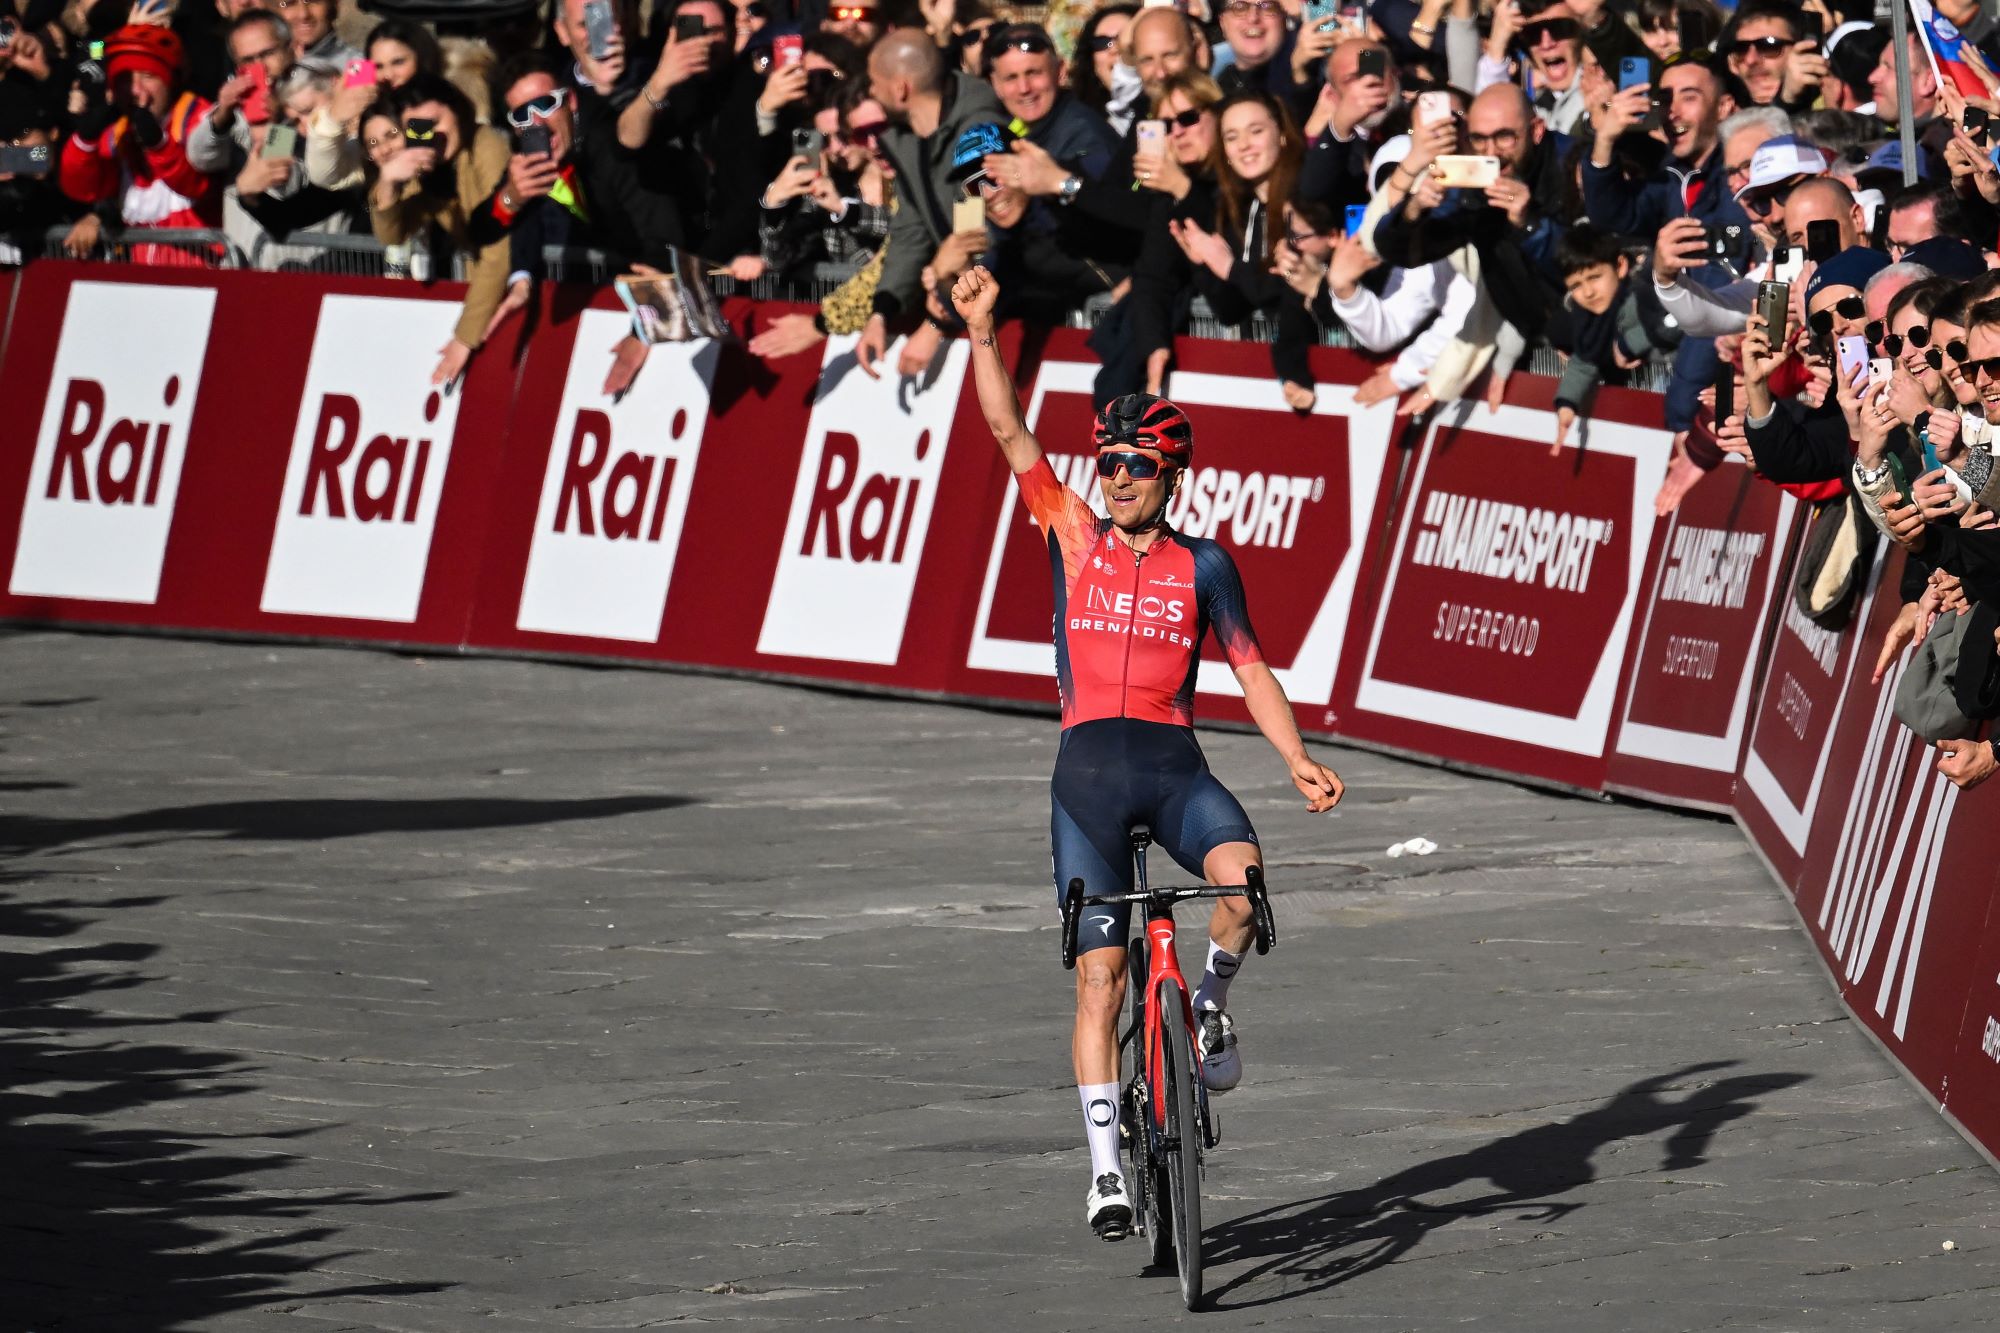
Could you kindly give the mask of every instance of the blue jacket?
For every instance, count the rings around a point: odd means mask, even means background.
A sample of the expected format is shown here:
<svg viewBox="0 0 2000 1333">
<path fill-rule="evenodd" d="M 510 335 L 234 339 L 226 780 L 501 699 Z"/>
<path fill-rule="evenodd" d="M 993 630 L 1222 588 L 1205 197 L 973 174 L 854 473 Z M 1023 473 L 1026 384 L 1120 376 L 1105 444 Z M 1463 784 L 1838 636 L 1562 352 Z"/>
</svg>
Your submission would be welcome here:
<svg viewBox="0 0 2000 1333">
<path fill-rule="evenodd" d="M 1711 226 L 1741 225 L 1741 251 L 1729 257 L 1740 273 L 1747 270 L 1751 243 L 1750 220 L 1730 192 L 1722 152 L 1718 143 L 1700 166 L 1669 158 L 1656 173 L 1640 180 L 1626 176 L 1615 163 L 1602 169 L 1586 158 L 1581 171 L 1585 209 L 1592 222 L 1650 246 L 1659 230 L 1667 221 L 1684 215 L 1694 217 Z M 1691 208 L 1683 204 L 1690 181 L 1701 180 L 1701 189 Z"/>
</svg>

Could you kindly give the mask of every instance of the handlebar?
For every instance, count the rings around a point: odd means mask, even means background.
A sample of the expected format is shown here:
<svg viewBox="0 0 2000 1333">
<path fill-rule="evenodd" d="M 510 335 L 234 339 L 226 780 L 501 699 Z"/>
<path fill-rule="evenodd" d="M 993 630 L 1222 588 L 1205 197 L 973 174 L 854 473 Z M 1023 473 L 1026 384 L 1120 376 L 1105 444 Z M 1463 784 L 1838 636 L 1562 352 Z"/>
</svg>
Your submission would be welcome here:
<svg viewBox="0 0 2000 1333">
<path fill-rule="evenodd" d="M 1065 969 L 1074 969 L 1077 950 L 1079 923 L 1083 907 L 1144 903 L 1163 912 L 1170 912 L 1173 903 L 1186 899 L 1248 897 L 1252 907 L 1253 940 L 1257 954 L 1267 954 L 1275 942 L 1275 927 L 1261 868 L 1253 865 L 1246 870 L 1246 883 L 1238 885 L 1142 888 L 1116 894 L 1086 894 L 1082 879 L 1072 879 L 1065 891 L 1062 907 L 1062 961 Z"/>
</svg>

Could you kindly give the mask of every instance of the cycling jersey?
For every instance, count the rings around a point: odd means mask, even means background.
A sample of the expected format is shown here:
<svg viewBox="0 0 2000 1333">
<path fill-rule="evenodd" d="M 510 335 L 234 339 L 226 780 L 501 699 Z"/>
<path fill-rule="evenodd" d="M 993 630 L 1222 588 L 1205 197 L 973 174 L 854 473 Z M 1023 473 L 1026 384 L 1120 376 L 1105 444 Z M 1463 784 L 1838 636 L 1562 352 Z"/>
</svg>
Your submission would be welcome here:
<svg viewBox="0 0 2000 1333">
<path fill-rule="evenodd" d="M 1079 494 L 1060 483 L 1046 457 L 1016 477 L 1026 508 L 1045 534 L 1051 559 L 1055 600 L 1054 641 L 1064 729 L 1095 719 L 1124 717 L 1183 726 L 1192 725 L 1195 681 L 1203 636 L 1212 628 L 1232 669 L 1262 660 L 1234 561 L 1218 544 L 1163 528 L 1142 557 L 1120 540 L 1109 519 L 1097 516 Z"/>
</svg>

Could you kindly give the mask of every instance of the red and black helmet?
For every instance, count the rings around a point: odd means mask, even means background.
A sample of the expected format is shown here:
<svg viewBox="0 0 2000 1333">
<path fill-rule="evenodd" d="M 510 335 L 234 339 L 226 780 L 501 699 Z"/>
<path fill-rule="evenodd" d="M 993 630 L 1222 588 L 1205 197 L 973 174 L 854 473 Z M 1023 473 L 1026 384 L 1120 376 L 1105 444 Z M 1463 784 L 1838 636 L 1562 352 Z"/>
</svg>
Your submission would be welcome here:
<svg viewBox="0 0 2000 1333">
<path fill-rule="evenodd" d="M 1135 393 L 1118 397 L 1105 406 L 1095 419 L 1094 440 L 1096 448 L 1124 445 L 1156 449 L 1177 466 L 1185 467 L 1190 465 L 1193 445 L 1192 425 L 1185 413 L 1169 400 L 1149 394 Z"/>
</svg>

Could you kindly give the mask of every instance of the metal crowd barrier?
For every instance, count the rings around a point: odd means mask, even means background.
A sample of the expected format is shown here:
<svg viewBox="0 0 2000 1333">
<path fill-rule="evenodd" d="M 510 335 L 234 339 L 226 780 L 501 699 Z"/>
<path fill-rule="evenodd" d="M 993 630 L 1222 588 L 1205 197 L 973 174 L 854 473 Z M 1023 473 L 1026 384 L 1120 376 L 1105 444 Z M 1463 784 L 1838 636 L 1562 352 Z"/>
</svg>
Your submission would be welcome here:
<svg viewBox="0 0 2000 1333">
<path fill-rule="evenodd" d="M 348 276 L 413 277 L 407 256 L 391 256 L 387 248 L 368 233 L 294 233 L 281 241 L 261 235 L 247 257 L 219 230 L 134 228 L 121 231 L 109 229 L 90 258 L 111 262 L 325 273 Z M 724 274 L 712 278 L 718 294 L 817 304 L 847 282 L 858 266 L 820 264 L 801 278 L 787 279 L 772 275 L 744 284 Z M 550 281 L 602 286 L 617 276 L 617 267 L 603 250 L 548 245 L 543 251 L 545 274 Z M 1218 320 L 1206 302 L 1197 296 L 1192 302 L 1186 334 L 1208 340 L 1274 342 L 1277 325 L 1258 311 L 1241 327 Z M 1108 294 L 1090 297 L 1069 312 L 1068 326 L 1079 329 L 1093 329 L 1113 304 Z M 1630 387 L 1661 393 L 1669 382 L 1670 362 L 1655 355 Z M 1530 349 L 1524 368 L 1533 373 L 1559 377 L 1563 368 L 1555 349 L 1540 344 Z M 69 257 L 62 243 L 70 229 L 58 226 L 47 234 L 43 253 L 52 259 Z M 1356 345 L 1345 327 L 1335 324 L 1324 331 L 1321 345 L 1352 348 Z M 463 259 L 454 253 L 445 271 L 430 276 L 464 280 Z"/>
</svg>

